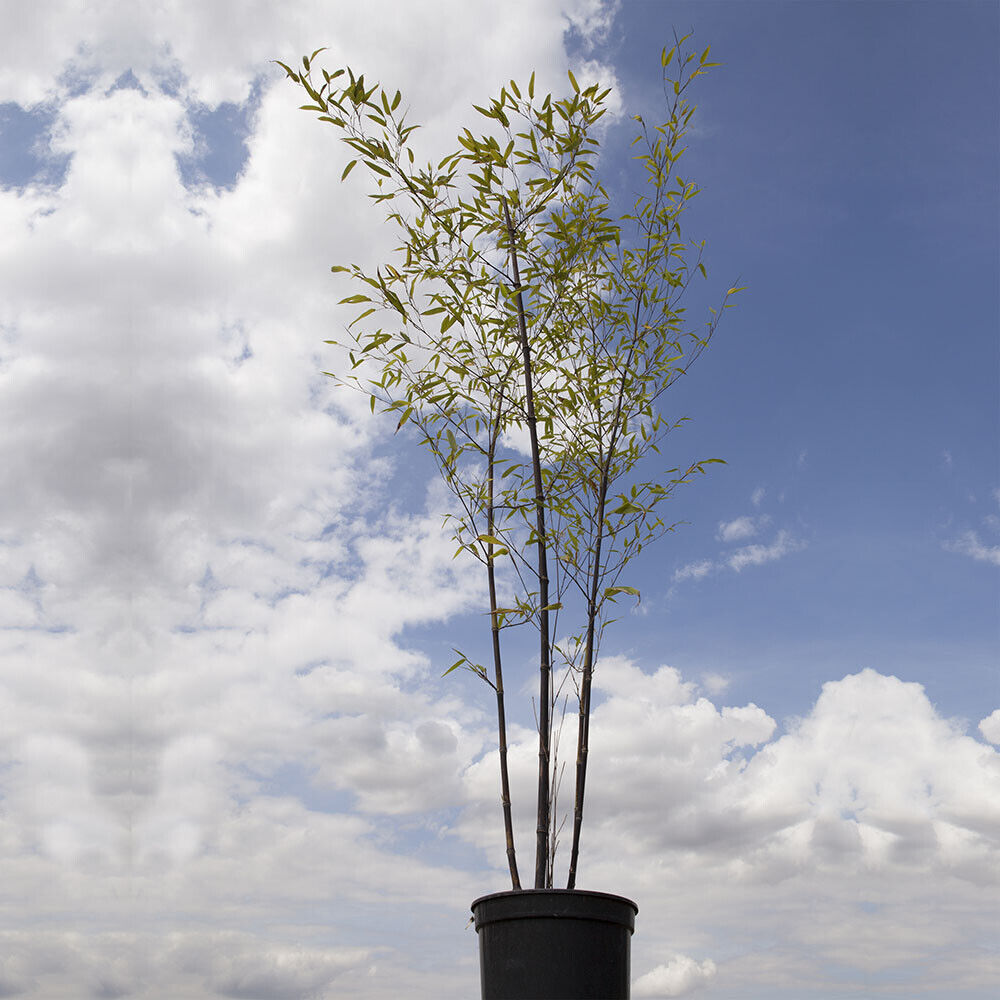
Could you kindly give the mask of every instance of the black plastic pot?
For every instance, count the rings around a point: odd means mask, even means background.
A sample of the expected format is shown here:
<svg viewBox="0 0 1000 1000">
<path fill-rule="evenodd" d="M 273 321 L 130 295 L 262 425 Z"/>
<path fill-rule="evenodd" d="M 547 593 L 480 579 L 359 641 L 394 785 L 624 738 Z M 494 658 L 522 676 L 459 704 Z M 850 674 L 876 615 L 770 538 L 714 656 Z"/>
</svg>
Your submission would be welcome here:
<svg viewBox="0 0 1000 1000">
<path fill-rule="evenodd" d="M 509 891 L 484 896 L 471 903 L 479 938 L 482 1000 L 628 1000 L 630 993 L 630 945 L 638 906 L 630 900 L 612 894 L 566 889 Z"/>
</svg>

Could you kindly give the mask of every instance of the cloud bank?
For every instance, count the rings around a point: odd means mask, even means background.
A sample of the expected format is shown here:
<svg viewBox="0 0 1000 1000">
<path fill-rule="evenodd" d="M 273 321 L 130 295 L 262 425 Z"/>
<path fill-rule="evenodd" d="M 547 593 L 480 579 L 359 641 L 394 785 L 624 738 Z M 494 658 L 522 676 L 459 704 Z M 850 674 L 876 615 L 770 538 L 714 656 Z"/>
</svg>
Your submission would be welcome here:
<svg viewBox="0 0 1000 1000">
<path fill-rule="evenodd" d="M 355 191 L 339 188 L 340 153 L 267 64 L 331 41 L 333 52 L 396 77 L 425 117 L 430 150 L 490 83 L 538 69 L 541 86 L 562 86 L 567 24 L 578 43 L 607 29 L 609 7 L 583 1 L 486 8 L 462 3 L 328 9 L 326 4 L 19 5 L 0 43 L 0 98 L 54 115 L 50 155 L 69 158 L 61 183 L 42 178 L 0 190 L 0 466 L 6 471 L 0 506 L 0 994 L 56 1000 L 85 997 L 187 998 L 466 997 L 478 974 L 466 907 L 473 897 L 503 884 L 490 708 L 470 689 L 446 681 L 412 630 L 433 630 L 470 607 L 479 585 L 451 555 L 437 495 L 403 492 L 398 455 L 361 400 L 334 393 L 322 376 L 324 334 L 337 315 L 331 261 L 382 254 L 388 241 Z M 836 965 L 874 990 L 986 990 L 997 971 L 991 941 L 998 875 L 997 750 L 939 716 L 920 687 L 869 670 L 826 685 L 809 715 L 782 727 L 762 707 L 714 702 L 669 665 L 651 671 L 621 656 L 600 665 L 584 878 L 588 884 L 633 894 L 643 906 L 635 954 L 637 995 L 805 995 Z M 181 162 L 199 155 L 191 108 L 243 105 L 251 122 L 245 161 L 229 187 L 186 183 Z M 781 530 L 772 540 L 727 550 L 704 570 L 756 566 L 794 551 L 795 539 Z M 511 727 L 518 802 L 529 802 L 533 769 L 530 718 Z M 727 545 L 764 531 L 761 517 L 719 526 Z M 996 712 L 979 725 L 983 737 L 997 743 Z"/>
</svg>

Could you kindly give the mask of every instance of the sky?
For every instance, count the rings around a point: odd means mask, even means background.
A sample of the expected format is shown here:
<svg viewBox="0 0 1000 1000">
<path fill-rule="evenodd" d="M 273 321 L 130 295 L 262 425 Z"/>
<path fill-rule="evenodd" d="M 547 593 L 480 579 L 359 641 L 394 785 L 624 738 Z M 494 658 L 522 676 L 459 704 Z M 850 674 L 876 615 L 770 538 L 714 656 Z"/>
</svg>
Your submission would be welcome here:
<svg viewBox="0 0 1000 1000">
<path fill-rule="evenodd" d="M 1000 9 L 995 2 L 675 2 L 575 0 L 388 2 L 169 0 L 154 4 L 0 1 L 0 997 L 295 1000 L 471 997 L 479 987 L 471 900 L 506 887 L 491 692 L 467 672 L 441 677 L 455 645 L 485 649 L 479 565 L 456 560 L 442 517 L 449 500 L 416 442 L 320 373 L 332 363 L 326 340 L 350 319 L 332 263 L 390 260 L 393 243 L 358 174 L 340 184 L 346 153 L 276 66 L 326 44 L 325 66 L 350 65 L 406 95 L 427 157 L 445 154 L 481 104 L 512 78 L 566 94 L 568 70 L 614 88 L 599 170 L 616 198 L 635 191 L 631 115 L 663 109 L 658 55 L 676 27 L 723 65 L 697 81 L 685 171 L 703 190 L 685 217 L 685 235 L 706 243 L 707 280 L 692 288 L 688 315 L 700 317 L 730 284 L 747 286 L 699 363 L 663 398 L 666 415 L 691 417 L 668 441 L 668 464 L 725 458 L 670 501 L 677 529 L 641 555 L 625 580 L 643 593 L 607 634 L 598 668 L 579 886 L 629 896 L 640 905 L 632 952 L 633 997 L 798 1000 L 893 997 L 986 1000 L 1000 988 L 1000 398 L 998 188 L 1000 173 Z M 507 674 L 517 837 L 527 868 L 533 773 L 530 655 Z"/>
</svg>

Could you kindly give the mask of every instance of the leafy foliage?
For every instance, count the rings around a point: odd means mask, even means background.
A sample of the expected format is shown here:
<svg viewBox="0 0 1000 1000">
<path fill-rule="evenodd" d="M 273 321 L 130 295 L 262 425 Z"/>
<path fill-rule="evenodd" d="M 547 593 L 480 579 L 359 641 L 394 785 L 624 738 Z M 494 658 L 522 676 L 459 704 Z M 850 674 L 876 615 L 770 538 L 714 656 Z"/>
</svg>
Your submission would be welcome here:
<svg viewBox="0 0 1000 1000">
<path fill-rule="evenodd" d="M 483 563 L 489 581 L 494 673 L 460 652 L 449 671 L 466 667 L 492 686 L 497 695 L 505 827 L 513 886 L 519 887 L 510 817 L 500 639 L 502 630 L 525 625 L 537 627 L 540 641 L 538 834 L 535 887 L 551 886 L 558 831 L 552 813 L 552 730 L 559 685 L 553 684 L 553 663 L 562 662 L 578 696 L 579 716 L 573 842 L 568 885 L 574 887 L 585 786 L 592 670 L 612 608 L 621 595 L 640 597 L 619 576 L 645 546 L 673 527 L 660 517 L 660 507 L 676 487 L 690 482 L 717 458 L 665 470 L 653 480 L 633 481 L 634 472 L 676 426 L 657 411 L 657 401 L 703 351 L 717 328 L 718 312 L 698 331 L 687 330 L 681 299 L 695 273 L 705 274 L 701 250 L 681 239 L 680 218 L 699 189 L 676 173 L 694 111 L 684 94 L 693 79 L 716 64 L 684 52 L 685 37 L 662 53 L 667 120 L 651 128 L 637 115 L 636 160 L 645 174 L 646 189 L 618 219 L 595 170 L 609 89 L 580 85 L 571 72 L 569 96 L 536 98 L 534 75 L 521 87 L 513 80 L 486 106 L 475 106 L 481 131 L 462 130 L 456 149 L 438 162 L 418 166 L 402 96 L 344 68 L 314 76 L 315 51 L 298 70 L 280 64 L 311 100 L 303 107 L 334 127 L 351 152 L 342 180 L 361 162 L 376 185 L 371 197 L 395 226 L 401 241 L 393 261 L 370 271 L 356 264 L 335 265 L 357 288 L 341 302 L 359 309 L 338 344 L 348 351 L 349 370 L 326 374 L 368 395 L 371 405 L 416 428 L 458 504 L 448 517 L 458 548 Z M 558 632 L 563 611 L 579 618 L 578 628 Z M 512 594 L 502 605 L 498 596 L 498 571 Z"/>
</svg>

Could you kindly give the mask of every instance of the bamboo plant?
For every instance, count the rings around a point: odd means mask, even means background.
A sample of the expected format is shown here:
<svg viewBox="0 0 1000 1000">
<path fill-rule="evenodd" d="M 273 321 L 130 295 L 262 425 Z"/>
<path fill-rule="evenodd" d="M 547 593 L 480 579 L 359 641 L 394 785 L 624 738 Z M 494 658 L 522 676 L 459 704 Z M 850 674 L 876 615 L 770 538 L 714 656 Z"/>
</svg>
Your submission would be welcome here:
<svg viewBox="0 0 1000 1000">
<path fill-rule="evenodd" d="M 705 274 L 702 246 L 682 240 L 679 219 L 699 189 L 676 173 L 694 112 L 686 94 L 693 80 L 716 64 L 686 51 L 687 36 L 661 53 L 666 111 L 663 122 L 650 128 L 638 114 L 633 145 L 646 187 L 617 218 L 596 169 L 610 89 L 580 85 L 571 71 L 568 97 L 536 96 L 534 74 L 522 85 L 512 82 L 485 106 L 474 106 L 482 131 L 462 130 L 456 149 L 436 163 L 419 164 L 402 96 L 348 68 L 315 72 L 319 50 L 302 59 L 301 69 L 278 63 L 310 99 L 301 109 L 316 113 L 352 151 L 342 181 L 361 163 L 375 182 L 370 197 L 400 235 L 394 259 L 372 270 L 352 263 L 332 266 L 357 288 L 341 302 L 358 308 L 344 334 L 326 342 L 346 349 L 347 365 L 327 375 L 368 395 L 371 407 L 394 414 L 397 430 L 412 426 L 457 502 L 446 518 L 461 555 L 479 560 L 487 581 L 491 661 L 488 666 L 461 651 L 449 670 L 468 669 L 492 688 L 496 699 L 501 797 L 507 859 L 513 889 L 521 889 L 511 809 L 503 657 L 508 629 L 534 628 L 538 642 L 538 756 L 534 888 L 552 888 L 559 825 L 555 810 L 554 736 L 560 695 L 570 686 L 578 709 L 572 836 L 566 887 L 576 886 L 589 752 L 592 676 L 616 599 L 639 591 L 620 580 L 624 570 L 646 545 L 674 527 L 660 517 L 660 507 L 676 487 L 689 483 L 717 458 L 668 469 L 645 481 L 638 476 L 640 465 L 680 422 L 661 415 L 657 402 L 707 346 L 735 287 L 698 330 L 687 327 L 680 299 L 697 273 Z"/>
</svg>

